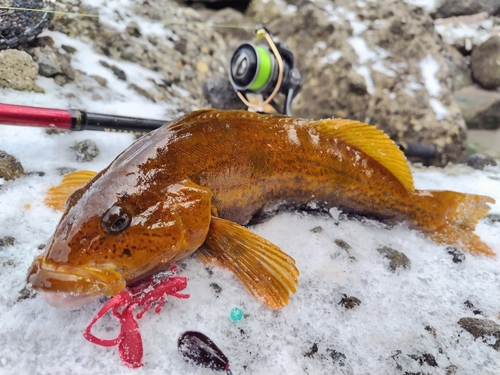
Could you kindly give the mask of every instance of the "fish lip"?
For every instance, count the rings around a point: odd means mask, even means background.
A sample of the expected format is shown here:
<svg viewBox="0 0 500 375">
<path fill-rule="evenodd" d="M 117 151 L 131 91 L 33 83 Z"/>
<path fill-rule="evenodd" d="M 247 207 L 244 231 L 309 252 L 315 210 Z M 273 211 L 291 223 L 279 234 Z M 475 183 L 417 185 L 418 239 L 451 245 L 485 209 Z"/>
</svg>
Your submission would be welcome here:
<svg viewBox="0 0 500 375">
<path fill-rule="evenodd" d="M 28 272 L 27 281 L 33 289 L 46 292 L 57 293 L 64 293 L 75 296 L 86 295 L 105 295 L 109 297 L 114 296 L 126 288 L 126 282 L 121 274 L 113 264 L 94 264 L 83 266 L 73 266 L 66 264 L 60 264 L 48 261 L 42 255 L 35 259 Z"/>
</svg>

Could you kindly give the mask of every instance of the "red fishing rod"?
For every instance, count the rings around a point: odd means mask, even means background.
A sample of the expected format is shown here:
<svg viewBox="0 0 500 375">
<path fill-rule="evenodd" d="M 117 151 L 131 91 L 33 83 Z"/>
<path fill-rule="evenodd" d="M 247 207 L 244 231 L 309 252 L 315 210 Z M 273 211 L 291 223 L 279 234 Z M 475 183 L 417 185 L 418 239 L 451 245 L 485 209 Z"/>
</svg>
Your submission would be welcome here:
<svg viewBox="0 0 500 375">
<path fill-rule="evenodd" d="M 165 124 L 168 121 L 128 117 L 102 114 L 92 113 L 76 109 L 71 109 L 67 110 L 5 104 L 0 103 L 0 124 L 51 128 L 76 131 L 85 130 L 96 130 L 108 132 L 115 132 L 141 134 L 151 131 Z"/>
</svg>

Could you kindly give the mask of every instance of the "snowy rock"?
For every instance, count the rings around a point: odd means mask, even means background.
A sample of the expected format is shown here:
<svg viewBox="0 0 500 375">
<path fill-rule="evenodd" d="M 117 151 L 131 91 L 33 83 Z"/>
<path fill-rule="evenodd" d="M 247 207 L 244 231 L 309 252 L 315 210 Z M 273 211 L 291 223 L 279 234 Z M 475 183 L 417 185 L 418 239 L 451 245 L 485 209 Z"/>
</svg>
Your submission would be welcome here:
<svg viewBox="0 0 500 375">
<path fill-rule="evenodd" d="M 488 344 L 494 348 L 495 350 L 500 351 L 500 325 L 491 320 L 486 319 L 470 318 L 462 318 L 457 322 L 462 328 L 468 332 L 476 339 L 481 338 L 488 342 Z"/>
<path fill-rule="evenodd" d="M 498 129 L 500 126 L 500 93 L 497 91 L 486 90 L 476 86 L 468 86 L 457 91 L 453 94 L 461 111 L 468 128 L 475 129 Z"/>
<path fill-rule="evenodd" d="M 0 51 L 0 86 L 22 91 L 41 90 L 36 85 L 35 81 L 38 75 L 38 67 L 30 55 L 25 52 L 17 50 L 7 50 L 3 51 Z"/>
<path fill-rule="evenodd" d="M 0 239 L 0 250 L 2 247 L 9 246 L 13 246 L 15 242 L 15 238 L 11 236 L 5 236 L 5 237 Z"/>
<path fill-rule="evenodd" d="M 475 153 L 470 156 L 467 161 L 467 165 L 475 169 L 483 170 L 485 166 L 491 165 L 492 166 L 496 166 L 497 164 L 495 160 L 492 156 L 486 154 L 480 153 Z"/>
<path fill-rule="evenodd" d="M 399 268 L 410 268 L 411 262 L 409 258 L 403 253 L 386 246 L 384 246 L 376 250 L 390 260 L 389 266 L 392 271 L 395 271 Z"/>
<path fill-rule="evenodd" d="M 470 15 L 482 12 L 486 12 L 492 15 L 496 14 L 500 9 L 500 3 L 496 0 L 483 0 L 479 1 L 475 0 L 436 0 L 435 5 L 435 10 L 432 14 L 433 18 L 444 18 L 465 15 Z"/>
<path fill-rule="evenodd" d="M 82 162 L 87 162 L 91 161 L 99 154 L 99 150 L 96 144 L 93 140 L 88 139 L 77 143 L 71 148 L 75 151 L 77 161 Z"/>
<path fill-rule="evenodd" d="M 315 118 L 342 117 L 368 122 L 382 129 L 395 141 L 431 144 L 438 148 L 438 156 L 430 163 L 439 164 L 460 160 L 465 147 L 466 129 L 459 109 L 452 95 L 453 85 L 453 76 L 459 68 L 451 70 L 450 66 L 457 65 L 449 55 L 448 49 L 433 28 L 433 22 L 429 15 L 420 8 L 398 1 L 372 2 L 368 3 L 343 0 L 338 2 L 304 3 L 296 8 L 296 12 L 278 17 L 269 24 L 270 30 L 278 30 L 280 39 L 287 43 L 296 56 L 297 65 L 304 75 L 304 86 L 291 107 L 293 114 L 300 117 Z M 459 65 L 464 65 L 463 58 Z"/>
<path fill-rule="evenodd" d="M 474 49 L 471 56 L 471 62 L 472 76 L 476 82 L 485 88 L 493 90 L 500 86 L 500 36 L 494 35 L 482 44 Z"/>
<path fill-rule="evenodd" d="M 13 180 L 24 175 L 24 171 L 23 167 L 19 161 L 13 156 L 4 151 L 0 150 L 0 178 L 7 180 Z"/>
</svg>

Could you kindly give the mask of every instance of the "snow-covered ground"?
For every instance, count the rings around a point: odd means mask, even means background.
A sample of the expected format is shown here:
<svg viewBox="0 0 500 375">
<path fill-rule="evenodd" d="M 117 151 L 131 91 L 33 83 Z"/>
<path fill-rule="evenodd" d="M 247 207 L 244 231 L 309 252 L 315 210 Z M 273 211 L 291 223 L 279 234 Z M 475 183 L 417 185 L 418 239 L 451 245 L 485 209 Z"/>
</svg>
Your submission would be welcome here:
<svg viewBox="0 0 500 375">
<path fill-rule="evenodd" d="M 14 245 L 0 248 L 0 374 L 209 374 L 213 372 L 184 362 L 176 347 L 178 337 L 186 330 L 201 331 L 210 337 L 229 356 L 233 374 L 402 374 L 409 373 L 466 375 L 471 374 L 496 375 L 500 372 L 500 354 L 488 345 L 491 341 L 476 340 L 456 323 L 463 317 L 485 318 L 500 323 L 500 256 L 490 258 L 465 254 L 463 262 L 455 263 L 445 247 L 402 225 L 389 228 L 375 221 L 348 220 L 341 214 L 339 219 L 296 212 L 282 213 L 268 222 L 251 228 L 295 258 L 301 273 L 297 292 L 282 311 L 273 311 L 255 300 L 230 272 L 214 266 L 208 267 L 195 257 L 182 261 L 179 273 L 189 278 L 188 300 L 170 298 L 159 315 L 150 310 L 139 322 L 144 344 L 144 368 L 130 370 L 122 364 L 116 348 L 103 348 L 87 342 L 81 334 L 104 302 L 96 302 L 74 311 L 64 311 L 48 306 L 39 296 L 19 300 L 29 265 L 53 232 L 61 214 L 43 204 L 45 190 L 61 182 L 60 167 L 100 170 L 133 141 L 132 135 L 95 132 L 77 132 L 49 136 L 41 129 L 0 125 L 0 148 L 18 158 L 27 172 L 45 172 L 43 176 L 30 174 L 13 181 L 0 181 L 0 238 L 14 236 Z M 71 83 L 60 88 L 44 77 L 36 83 L 45 89 L 45 94 L 19 92 L 0 88 L 0 102 L 61 108 L 81 108 L 89 111 L 142 117 L 165 118 L 167 104 L 154 104 L 123 87 L 109 73 L 110 89 L 102 93 L 104 100 L 94 103 L 90 94 L 66 95 L 74 90 Z M 484 171 L 476 171 L 464 166 L 445 169 L 418 170 L 414 175 L 417 189 L 446 189 L 489 195 L 497 200 L 490 213 L 500 215 L 500 167 L 489 167 Z M 79 52 L 72 59 L 79 69 L 106 75 L 94 61 L 93 51 L 82 43 L 52 32 L 55 42 L 76 46 Z M 500 255 L 500 222 L 486 219 L 479 223 L 476 232 L 496 253 Z M 100 155 L 90 163 L 78 163 L 70 147 L 84 139 L 94 140 L 100 149 Z M 389 260 L 376 250 L 387 245 L 410 258 L 410 267 L 390 271 Z M 107 315 L 93 330 L 99 337 L 110 338 L 117 336 L 118 324 Z M 108 61 L 143 81 L 158 74 L 117 61 Z M 339 303 L 345 296 L 359 298 L 360 304 L 349 310 Z M 230 319 L 230 312 L 235 306 L 243 310 L 244 318 L 236 323 Z M 340 239 L 351 247 L 343 249 Z"/>
</svg>

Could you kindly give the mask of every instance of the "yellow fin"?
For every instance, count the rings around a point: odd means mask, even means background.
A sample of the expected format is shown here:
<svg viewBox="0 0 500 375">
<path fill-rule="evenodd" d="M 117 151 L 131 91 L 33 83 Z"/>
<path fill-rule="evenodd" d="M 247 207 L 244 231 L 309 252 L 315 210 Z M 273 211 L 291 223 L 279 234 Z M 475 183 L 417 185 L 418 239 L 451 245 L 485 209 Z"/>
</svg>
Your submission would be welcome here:
<svg viewBox="0 0 500 375">
<path fill-rule="evenodd" d="M 203 247 L 198 250 L 199 257 L 206 263 L 216 260 L 219 264 L 232 270 L 249 291 L 254 296 L 270 307 L 277 309 L 283 308 L 288 303 L 291 293 L 295 293 L 299 272 L 295 265 L 295 260 L 283 252 L 276 246 L 242 226 L 232 222 L 218 218 L 212 217 L 209 231 Z"/>
<path fill-rule="evenodd" d="M 397 146 L 385 133 L 373 126 L 357 121 L 341 119 L 329 119 L 311 122 L 319 132 L 330 135 L 341 140 L 347 144 L 357 149 L 372 158 L 394 175 L 409 192 L 414 192 L 413 178 L 407 161 L 403 153 Z"/>
<path fill-rule="evenodd" d="M 51 207 L 57 210 L 63 210 L 66 202 L 69 196 L 76 190 L 83 186 L 98 173 L 86 170 L 75 171 L 64 176 L 60 184 L 56 186 L 51 188 L 46 192 L 46 196 L 44 201 L 46 205 Z"/>
</svg>

